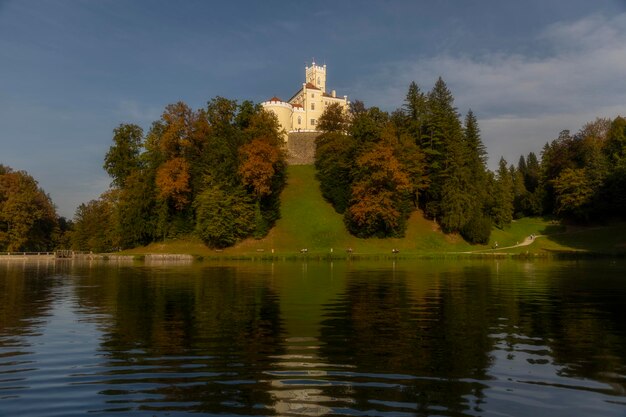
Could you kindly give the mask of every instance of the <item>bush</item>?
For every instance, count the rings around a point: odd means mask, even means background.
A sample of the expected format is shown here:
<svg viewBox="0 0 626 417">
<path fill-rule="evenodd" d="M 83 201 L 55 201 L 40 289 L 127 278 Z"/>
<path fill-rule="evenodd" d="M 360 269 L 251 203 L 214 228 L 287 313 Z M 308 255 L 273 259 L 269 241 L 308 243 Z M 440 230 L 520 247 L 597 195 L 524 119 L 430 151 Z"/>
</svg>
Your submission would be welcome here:
<svg viewBox="0 0 626 417">
<path fill-rule="evenodd" d="M 492 225 L 490 218 L 482 215 L 475 216 L 466 223 L 461 230 L 462 237 L 468 242 L 474 244 L 487 244 L 489 241 Z"/>
</svg>

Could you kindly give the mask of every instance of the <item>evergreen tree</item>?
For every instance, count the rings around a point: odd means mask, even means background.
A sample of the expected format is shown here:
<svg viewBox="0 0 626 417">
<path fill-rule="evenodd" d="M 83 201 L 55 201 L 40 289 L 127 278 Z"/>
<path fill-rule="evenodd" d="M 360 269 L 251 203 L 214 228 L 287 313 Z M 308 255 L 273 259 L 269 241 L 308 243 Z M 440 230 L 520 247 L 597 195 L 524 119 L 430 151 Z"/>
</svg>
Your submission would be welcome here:
<svg viewBox="0 0 626 417">
<path fill-rule="evenodd" d="M 503 228 L 511 223 L 513 215 L 513 185 L 509 169 L 505 160 L 501 158 L 499 163 L 499 167 L 497 173 L 497 177 L 495 182 L 493 207 L 491 209 L 491 216 L 496 226 L 500 228 Z"/>
<path fill-rule="evenodd" d="M 465 160 L 468 167 L 467 174 L 469 177 L 467 192 L 472 195 L 476 203 L 474 209 L 475 210 L 474 217 L 482 217 L 477 214 L 484 214 L 485 208 L 483 203 L 486 199 L 487 187 L 487 152 L 480 135 L 480 130 L 477 119 L 470 108 L 465 118 L 463 135 L 466 155 Z"/>
<path fill-rule="evenodd" d="M 530 213 L 529 201 L 530 195 L 527 190 L 524 183 L 524 173 L 525 164 L 523 156 L 520 159 L 517 170 L 512 164 L 509 169 L 512 181 L 514 204 L 514 218 L 520 218 Z M 518 168 L 522 166 L 522 169 Z"/>
<path fill-rule="evenodd" d="M 416 144 L 421 145 L 422 143 L 422 137 L 427 110 L 427 102 L 426 97 L 423 92 L 421 92 L 417 84 L 413 81 L 409 86 L 409 88 L 405 98 L 405 102 L 403 105 L 403 113 L 406 119 L 406 125 L 407 133 L 414 139 Z"/>
<path fill-rule="evenodd" d="M 473 191 L 476 190 L 473 181 L 471 167 L 467 162 L 468 151 L 465 142 L 458 140 L 449 142 L 447 149 L 447 165 L 445 171 L 440 175 L 441 183 L 441 199 L 439 203 L 439 212 L 438 219 L 443 231 L 448 233 L 460 231 L 467 222 L 473 217 L 480 212 L 479 206 L 480 202 Z"/>
<path fill-rule="evenodd" d="M 442 173 L 447 169 L 450 162 L 458 157 L 454 152 L 447 152 L 450 146 L 462 140 L 462 131 L 458 113 L 454 105 L 454 97 L 440 76 L 427 98 L 427 113 L 425 123 L 425 133 L 422 138 L 421 146 L 425 154 L 428 168 L 427 174 L 431 182 L 429 188 L 425 191 L 423 201 L 425 214 L 430 217 L 437 217 L 440 213 L 440 205 L 444 180 Z"/>
<path fill-rule="evenodd" d="M 530 152 L 526 159 L 526 168 L 524 172 L 524 184 L 529 193 L 533 193 L 539 184 L 541 173 L 541 166 L 536 156 L 533 152 Z"/>
</svg>

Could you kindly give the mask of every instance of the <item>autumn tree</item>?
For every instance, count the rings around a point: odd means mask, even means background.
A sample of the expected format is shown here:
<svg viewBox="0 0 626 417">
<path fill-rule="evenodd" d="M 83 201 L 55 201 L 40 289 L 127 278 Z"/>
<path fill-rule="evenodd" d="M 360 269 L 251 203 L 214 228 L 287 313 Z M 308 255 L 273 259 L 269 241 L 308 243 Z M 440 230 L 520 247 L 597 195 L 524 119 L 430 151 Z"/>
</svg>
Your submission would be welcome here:
<svg viewBox="0 0 626 417">
<path fill-rule="evenodd" d="M 261 237 L 267 234 L 270 226 L 261 213 L 261 201 L 272 194 L 274 181 L 276 177 L 276 173 L 284 169 L 284 157 L 281 151 L 276 145 L 272 145 L 271 139 L 264 137 L 254 139 L 240 148 L 240 163 L 238 172 L 241 177 L 243 186 L 249 189 L 254 197 L 255 205 L 255 218 L 256 226 L 255 237 Z"/>
<path fill-rule="evenodd" d="M 351 189 L 352 199 L 344 217 L 347 228 L 357 237 L 371 237 L 400 236 L 404 232 L 403 215 L 400 202 L 405 200 L 410 188 L 410 182 L 400 163 L 394 154 L 392 146 L 384 141 L 374 144 L 357 158 L 355 168 L 355 180 Z"/>
<path fill-rule="evenodd" d="M 50 198 L 38 185 L 37 181 L 24 171 L 14 171 L 10 168 L 0 165 L 0 250 L 7 251 L 45 251 L 54 249 L 54 235 L 58 228 L 56 211 Z"/>
<path fill-rule="evenodd" d="M 271 189 L 272 179 L 276 171 L 275 166 L 280 160 L 280 150 L 270 144 L 269 140 L 265 138 L 258 138 L 242 146 L 239 150 L 241 161 L 239 167 L 238 172 L 242 179 L 243 185 L 251 190 L 257 200 L 259 200 L 263 197 L 271 194 Z"/>
</svg>

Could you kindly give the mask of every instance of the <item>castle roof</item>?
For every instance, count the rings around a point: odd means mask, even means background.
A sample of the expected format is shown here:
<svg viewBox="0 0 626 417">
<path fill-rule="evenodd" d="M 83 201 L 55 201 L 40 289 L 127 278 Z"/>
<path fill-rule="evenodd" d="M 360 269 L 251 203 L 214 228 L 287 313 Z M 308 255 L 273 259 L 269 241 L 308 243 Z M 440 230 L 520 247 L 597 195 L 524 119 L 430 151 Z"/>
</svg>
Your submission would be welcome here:
<svg viewBox="0 0 626 417">
<path fill-rule="evenodd" d="M 275 101 L 282 102 L 283 100 L 276 96 L 273 97 L 267 101 Z"/>
<path fill-rule="evenodd" d="M 314 89 L 318 90 L 320 89 L 313 84 L 309 82 L 307 83 L 306 84 L 306 88 L 309 89 Z"/>
</svg>

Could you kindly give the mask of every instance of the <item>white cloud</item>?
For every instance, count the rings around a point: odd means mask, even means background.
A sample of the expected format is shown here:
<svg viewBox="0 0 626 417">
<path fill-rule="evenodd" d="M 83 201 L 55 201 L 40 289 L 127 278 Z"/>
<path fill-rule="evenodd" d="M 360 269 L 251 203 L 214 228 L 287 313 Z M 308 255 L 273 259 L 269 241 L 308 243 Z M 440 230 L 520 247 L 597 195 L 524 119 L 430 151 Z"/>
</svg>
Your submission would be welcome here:
<svg viewBox="0 0 626 417">
<path fill-rule="evenodd" d="M 151 122 L 158 119 L 163 110 L 153 106 L 144 106 L 135 100 L 127 99 L 122 99 L 118 104 L 116 114 L 120 117 L 122 121 L 121 123 L 135 123 L 144 126 L 149 126 Z"/>
<path fill-rule="evenodd" d="M 502 154 L 510 162 L 516 162 L 520 155 L 532 151 L 538 154 L 546 141 L 556 138 L 562 129 L 578 130 L 585 123 L 599 117 L 613 117 L 626 114 L 626 13 L 611 16 L 593 15 L 574 22 L 559 22 L 545 28 L 542 32 L 527 40 L 527 49 L 533 50 L 532 54 L 511 54 L 496 52 L 478 55 L 458 54 L 442 54 L 422 59 L 381 65 L 375 76 L 359 80 L 353 91 L 370 91 L 364 98 L 367 104 L 392 109 L 401 105 L 409 83 L 414 79 L 423 90 L 429 90 L 438 76 L 442 76 L 455 96 L 457 108 L 464 114 L 470 106 L 478 117 L 490 158 L 490 167 L 494 167 Z"/>
</svg>

